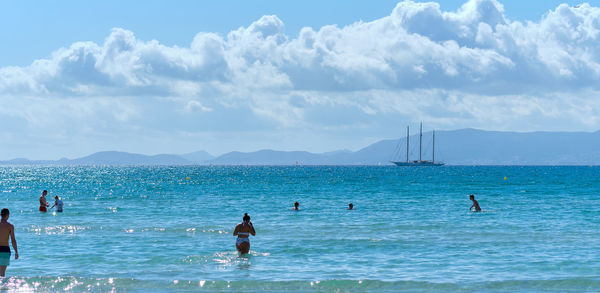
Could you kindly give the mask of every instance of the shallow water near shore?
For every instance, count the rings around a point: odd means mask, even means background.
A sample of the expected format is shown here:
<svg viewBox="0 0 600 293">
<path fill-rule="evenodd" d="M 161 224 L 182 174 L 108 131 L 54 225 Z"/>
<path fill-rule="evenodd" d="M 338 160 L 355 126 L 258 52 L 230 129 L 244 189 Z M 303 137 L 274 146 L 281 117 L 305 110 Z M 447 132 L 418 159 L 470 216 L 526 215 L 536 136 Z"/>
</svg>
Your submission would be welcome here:
<svg viewBox="0 0 600 293">
<path fill-rule="evenodd" d="M 523 291 L 600 291 L 600 265 L 597 254 L 600 243 L 600 167 L 479 167 L 447 166 L 434 168 L 386 167 L 216 167 L 195 167 L 0 167 L 0 206 L 11 209 L 10 222 L 15 225 L 20 254 L 20 260 L 12 260 L 0 288 L 7 290 L 64 291 L 273 291 L 309 291 L 374 292 L 403 290 L 416 292 Z M 235 250 L 233 229 L 245 212 L 250 213 L 258 235 L 251 238 L 251 254 L 240 257 Z M 65 204 L 64 213 L 38 213 L 38 198 L 44 188 L 49 191 L 48 200 L 52 205 L 54 195 L 61 196 Z M 471 213 L 469 193 L 474 193 L 485 213 Z M 300 201 L 300 211 L 290 210 L 294 201 Z M 349 201 L 355 204 L 355 210 L 346 210 Z"/>
</svg>

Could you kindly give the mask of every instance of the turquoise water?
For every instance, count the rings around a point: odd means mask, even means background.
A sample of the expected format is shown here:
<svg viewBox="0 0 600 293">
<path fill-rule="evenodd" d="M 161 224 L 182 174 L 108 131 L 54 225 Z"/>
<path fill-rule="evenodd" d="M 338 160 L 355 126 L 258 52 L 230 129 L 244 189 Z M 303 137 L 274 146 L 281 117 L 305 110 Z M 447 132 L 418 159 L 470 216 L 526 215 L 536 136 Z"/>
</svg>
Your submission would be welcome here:
<svg viewBox="0 0 600 293">
<path fill-rule="evenodd" d="M 0 167 L 0 206 L 11 209 L 10 222 L 15 225 L 20 254 L 20 260 L 13 260 L 0 287 L 6 290 L 67 291 L 271 291 L 410 292 L 531 291 L 600 291 L 600 264 L 598 254 L 600 243 L 600 167 L 450 167 L 432 168 L 372 167 Z M 251 255 L 239 257 L 235 250 L 232 232 L 245 211 L 250 213 L 258 235 L 251 239 Z M 38 213 L 38 197 L 43 189 L 49 190 L 49 198 L 59 194 L 65 201 L 65 213 Z M 474 193 L 485 213 L 470 213 L 468 193 Z M 295 200 L 300 202 L 300 211 L 290 210 Z M 353 202 L 356 210 L 346 211 L 348 202 Z"/>
</svg>

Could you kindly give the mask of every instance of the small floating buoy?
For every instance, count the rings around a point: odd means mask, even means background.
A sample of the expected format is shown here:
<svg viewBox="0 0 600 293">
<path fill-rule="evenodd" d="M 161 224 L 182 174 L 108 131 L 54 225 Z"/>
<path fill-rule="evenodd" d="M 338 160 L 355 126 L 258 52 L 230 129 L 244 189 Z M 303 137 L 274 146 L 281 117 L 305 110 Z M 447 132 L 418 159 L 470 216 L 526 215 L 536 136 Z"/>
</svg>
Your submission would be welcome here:
<svg viewBox="0 0 600 293">
<path fill-rule="evenodd" d="M 504 180 L 507 180 L 507 177 L 505 175 Z"/>
<path fill-rule="evenodd" d="M 186 177 L 186 180 L 190 180 L 190 177 Z"/>
</svg>

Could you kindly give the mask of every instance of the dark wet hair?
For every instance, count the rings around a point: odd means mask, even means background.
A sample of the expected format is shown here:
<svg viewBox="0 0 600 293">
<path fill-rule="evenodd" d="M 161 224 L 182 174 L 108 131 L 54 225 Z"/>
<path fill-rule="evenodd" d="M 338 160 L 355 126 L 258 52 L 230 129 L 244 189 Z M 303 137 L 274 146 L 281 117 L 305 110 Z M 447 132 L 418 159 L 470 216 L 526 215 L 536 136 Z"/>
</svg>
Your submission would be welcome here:
<svg viewBox="0 0 600 293">
<path fill-rule="evenodd" d="M 4 217 L 8 215 L 9 215 L 9 210 L 7 208 L 3 208 L 0 213 L 1 216 Z"/>
<path fill-rule="evenodd" d="M 474 198 L 474 196 L 475 195 L 471 194 L 470 193 L 469 198 Z"/>
<path fill-rule="evenodd" d="M 250 221 L 250 217 L 246 212 L 243 217 L 243 221 L 246 222 Z"/>
<path fill-rule="evenodd" d="M 43 190 L 42 194 L 43 193 L 47 193 L 47 190 Z"/>
<path fill-rule="evenodd" d="M 296 201 L 294 204 L 294 206 L 299 206 L 299 202 Z"/>
</svg>

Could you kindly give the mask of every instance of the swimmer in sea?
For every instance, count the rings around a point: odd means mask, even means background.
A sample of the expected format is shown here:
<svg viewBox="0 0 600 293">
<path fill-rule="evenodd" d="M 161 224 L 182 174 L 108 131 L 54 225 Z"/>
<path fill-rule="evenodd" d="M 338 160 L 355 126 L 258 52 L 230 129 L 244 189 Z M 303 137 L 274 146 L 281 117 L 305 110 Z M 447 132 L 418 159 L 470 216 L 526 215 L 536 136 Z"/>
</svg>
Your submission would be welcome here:
<svg viewBox="0 0 600 293">
<path fill-rule="evenodd" d="M 299 204 L 297 201 L 294 203 L 294 208 L 293 206 L 292 210 L 299 210 Z"/>
<path fill-rule="evenodd" d="M 347 210 L 353 210 L 353 204 L 351 203 L 350 202 Z"/>
<path fill-rule="evenodd" d="M 47 190 L 43 190 L 42 194 L 39 199 L 40 204 L 39 211 L 42 212 L 47 212 L 47 208 L 49 205 L 46 200 Z"/>
<path fill-rule="evenodd" d="M 55 196 L 55 202 L 53 206 L 50 209 L 54 208 L 56 205 L 57 209 L 57 212 L 63 212 L 63 203 L 61 199 L 57 196 Z"/>
<path fill-rule="evenodd" d="M 11 251 L 9 245 L 9 238 L 11 239 L 12 245 L 15 252 L 15 260 L 19 258 L 16 239 L 14 233 L 14 226 L 7 221 L 10 214 L 8 209 L 5 208 L 0 211 L 1 218 L 0 223 L 0 277 L 4 277 L 6 270 L 7 266 L 10 265 L 10 261 Z"/>
<path fill-rule="evenodd" d="M 250 217 L 246 212 L 243 217 L 243 222 L 237 225 L 234 230 L 233 235 L 238 237 L 236 240 L 236 249 L 242 254 L 248 254 L 250 247 L 249 235 L 255 236 L 255 230 L 252 223 L 250 221 Z"/>
<path fill-rule="evenodd" d="M 475 198 L 473 194 L 472 193 L 469 197 L 473 204 L 470 208 L 469 210 L 471 211 L 474 207 L 475 208 L 474 212 L 481 212 L 482 210 L 479 205 L 477 200 L 475 200 Z"/>
</svg>

